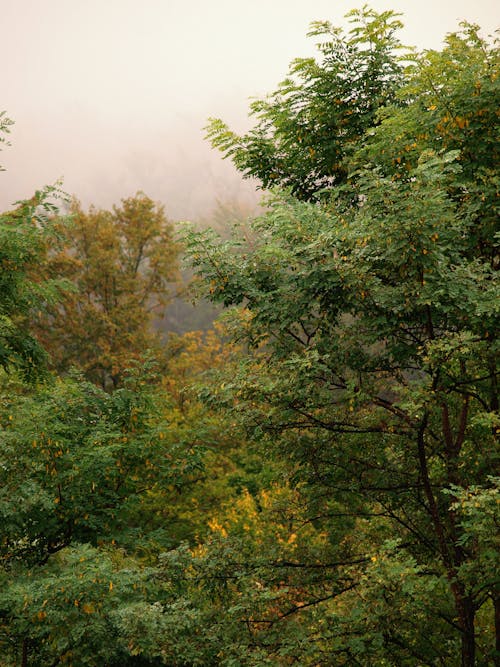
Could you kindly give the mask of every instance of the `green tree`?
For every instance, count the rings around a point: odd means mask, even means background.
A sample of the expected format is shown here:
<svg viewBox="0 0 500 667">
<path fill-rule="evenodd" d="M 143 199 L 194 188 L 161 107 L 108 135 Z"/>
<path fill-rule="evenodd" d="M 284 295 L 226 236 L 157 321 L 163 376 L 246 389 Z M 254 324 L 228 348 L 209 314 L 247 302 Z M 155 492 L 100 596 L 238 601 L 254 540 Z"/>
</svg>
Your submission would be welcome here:
<svg viewBox="0 0 500 667">
<path fill-rule="evenodd" d="M 39 191 L 29 200 L 18 202 L 14 210 L 0 214 L 0 364 L 4 370 L 18 370 L 26 378 L 34 379 L 43 372 L 47 361 L 45 351 L 28 327 L 29 318 L 35 310 L 45 310 L 49 304 L 55 303 L 69 285 L 59 278 L 41 280 L 37 270 L 44 255 L 44 249 L 48 243 L 56 246 L 58 242 L 56 230 L 50 219 L 56 210 L 53 198 L 59 196 L 56 188 L 46 188 Z"/>
<path fill-rule="evenodd" d="M 348 33 L 326 21 L 313 22 L 309 35 L 323 38 L 319 45 L 320 63 L 313 58 L 298 59 L 293 62 L 289 75 L 268 98 L 253 102 L 250 113 L 258 120 L 255 127 L 243 136 L 237 136 L 220 119 L 213 119 L 207 129 L 213 146 L 219 148 L 245 176 L 258 178 L 265 189 L 277 185 L 287 187 L 300 199 L 311 200 L 321 189 L 345 182 L 348 174 L 347 159 L 367 129 L 374 126 L 379 109 L 394 100 L 396 91 L 402 80 L 402 65 L 394 51 L 402 47 L 394 34 L 402 25 L 393 11 L 378 13 L 365 7 L 361 10 L 353 10 L 347 15 L 353 26 Z"/>
<path fill-rule="evenodd" d="M 118 625 L 134 606 L 158 599 L 158 585 L 150 575 L 158 552 L 179 544 L 175 512 L 170 506 L 163 515 L 157 497 L 179 505 L 175 492 L 168 494 L 169 489 L 182 489 L 200 467 L 200 453 L 185 441 L 180 443 L 183 431 L 152 374 L 139 370 L 130 374 L 124 386 L 111 393 L 79 378 L 65 378 L 30 391 L 1 379 L 0 438 L 0 650 L 6 665 L 95 664 L 97 660 L 110 665 L 143 664 L 124 640 Z M 165 516 L 173 516 L 176 524 L 166 524 Z"/>
<path fill-rule="evenodd" d="M 63 277 L 73 282 L 75 288 L 37 323 L 38 336 L 50 354 L 53 367 L 59 372 L 66 372 L 72 365 L 80 368 L 88 378 L 107 389 L 115 388 L 121 384 L 124 370 L 135 360 L 139 359 L 147 349 L 158 350 L 160 341 L 152 326 L 154 316 L 161 311 L 169 299 L 169 285 L 177 276 L 177 247 L 173 239 L 173 227 L 167 220 L 162 206 L 154 202 L 141 192 L 134 197 L 123 199 L 121 205 L 110 211 L 91 209 L 86 213 L 76 201 L 72 204 L 70 222 L 63 221 L 59 229 L 62 239 L 62 249 L 54 254 L 49 248 L 46 269 L 49 275 Z"/>
<path fill-rule="evenodd" d="M 188 242 L 192 261 L 206 286 L 205 295 L 235 309 L 235 334 L 256 349 L 256 354 L 220 386 L 211 400 L 229 410 L 286 463 L 307 509 L 307 518 L 333 537 L 329 560 L 305 556 L 289 562 L 282 575 L 285 588 L 297 567 L 308 576 L 300 602 L 286 609 L 270 605 L 275 617 L 253 623 L 255 610 L 239 610 L 261 642 L 262 655 L 281 619 L 284 633 L 290 618 L 304 610 L 308 641 L 302 664 L 461 665 L 489 664 L 500 656 L 498 580 L 491 573 L 499 567 L 498 554 L 479 527 L 472 531 L 471 504 L 459 500 L 476 495 L 479 506 L 499 496 L 490 474 L 498 468 L 498 235 L 493 234 L 498 185 L 498 155 L 491 120 L 498 107 L 498 50 L 469 26 L 448 38 L 442 53 L 425 53 L 408 68 L 392 103 L 378 110 L 356 136 L 346 136 L 343 177 L 329 181 L 331 195 L 321 205 L 299 201 L 310 197 L 292 184 L 292 195 L 278 192 L 269 202 L 270 211 L 254 222 L 255 240 L 250 248 L 243 241 L 220 243 L 210 234 L 191 236 Z M 225 144 L 242 170 L 253 160 L 252 142 L 243 145 L 232 135 Z M 353 590 L 338 590 L 338 582 L 350 565 Z M 267 124 L 272 146 L 282 141 L 281 128 Z M 287 654 L 286 640 L 274 635 L 274 652 Z M 369 40 L 373 22 L 355 32 L 357 40 Z M 491 503 L 497 518 L 484 518 L 483 526 L 498 522 L 498 504 Z M 338 86 L 333 79 L 327 98 L 337 100 Z M 323 615 L 306 618 L 311 608 L 323 605 Z M 322 568 L 322 595 L 313 575 Z M 252 560 L 237 571 L 251 576 Z M 303 650 L 305 639 L 296 639 L 293 650 Z M 264 587 L 273 580 L 267 573 L 261 577 Z M 294 152 L 280 143 L 286 158 Z"/>
</svg>

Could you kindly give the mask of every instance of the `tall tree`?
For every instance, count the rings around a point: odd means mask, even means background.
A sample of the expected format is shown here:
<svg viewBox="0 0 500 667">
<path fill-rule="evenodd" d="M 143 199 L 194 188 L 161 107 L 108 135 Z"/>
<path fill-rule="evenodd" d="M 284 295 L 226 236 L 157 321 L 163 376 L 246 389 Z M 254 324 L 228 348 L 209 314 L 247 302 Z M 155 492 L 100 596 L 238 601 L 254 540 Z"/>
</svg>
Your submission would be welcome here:
<svg viewBox="0 0 500 667">
<path fill-rule="evenodd" d="M 331 535 L 333 549 L 327 559 L 304 555 L 282 562 L 282 581 L 291 583 L 298 568 L 309 576 L 295 603 L 256 617 L 257 606 L 242 615 L 251 630 L 253 645 L 272 646 L 277 656 L 287 650 L 274 630 L 304 609 L 309 643 L 314 647 L 303 664 L 337 664 L 336 660 L 351 660 L 353 664 L 438 664 L 470 666 L 500 659 L 498 555 L 485 535 L 498 520 L 497 481 L 493 476 L 498 469 L 498 234 L 494 236 L 498 157 L 492 121 L 498 107 L 498 49 L 480 38 L 476 27 L 466 26 L 463 32 L 449 36 L 443 52 L 422 54 L 406 72 L 394 102 L 370 117 L 357 136 L 335 135 L 340 144 L 345 137 L 344 177 L 327 181 L 331 192 L 322 205 L 300 202 L 311 194 L 292 185 L 292 195 L 279 193 L 269 202 L 270 211 L 255 222 L 256 240 L 250 248 L 242 242 L 219 244 L 207 235 L 189 237 L 191 257 L 211 299 L 241 308 L 238 336 L 259 350 L 256 361 L 248 360 L 239 374 L 220 385 L 217 399 L 287 461 L 307 508 L 307 519 Z M 241 169 L 253 162 L 253 134 L 248 145 L 231 135 L 226 146 Z M 294 156 L 291 133 L 268 124 L 270 146 L 280 145 L 285 160 Z M 326 645 L 316 629 L 321 615 L 308 617 L 309 609 L 323 605 Z M 333 105 L 347 84 L 333 80 L 326 96 Z M 357 27 L 356 39 L 369 40 L 374 23 Z M 470 519 L 473 504 L 484 510 L 478 526 Z M 272 575 L 260 575 L 267 594 Z M 251 578 L 252 564 L 239 570 Z"/>
</svg>

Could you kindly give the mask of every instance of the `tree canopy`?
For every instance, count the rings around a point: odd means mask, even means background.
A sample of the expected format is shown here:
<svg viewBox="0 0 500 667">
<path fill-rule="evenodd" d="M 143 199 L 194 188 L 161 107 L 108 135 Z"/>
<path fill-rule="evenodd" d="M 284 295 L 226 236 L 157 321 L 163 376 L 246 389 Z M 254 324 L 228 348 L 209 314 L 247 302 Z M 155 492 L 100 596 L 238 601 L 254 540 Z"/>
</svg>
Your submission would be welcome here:
<svg viewBox="0 0 500 667">
<path fill-rule="evenodd" d="M 312 23 L 308 36 L 322 38 L 318 46 L 320 62 L 313 58 L 295 59 L 288 76 L 270 96 L 252 103 L 251 114 L 257 121 L 253 129 L 239 138 L 222 120 L 212 119 L 207 129 L 212 144 L 233 160 L 236 166 L 244 175 L 258 178 L 266 189 L 277 185 L 290 188 L 296 198 L 312 200 L 324 187 L 345 183 L 348 173 L 347 159 L 367 131 L 378 123 L 378 110 L 395 101 L 396 92 L 403 81 L 403 57 L 398 50 L 403 49 L 395 33 L 402 25 L 393 11 L 378 13 L 366 7 L 361 10 L 352 10 L 347 16 L 353 27 L 348 32 L 326 21 Z"/>
<path fill-rule="evenodd" d="M 72 203 L 68 216 L 55 221 L 60 237 L 59 247 L 55 252 L 52 246 L 47 249 L 46 271 L 49 276 L 63 276 L 75 286 L 37 322 L 37 333 L 51 356 L 53 366 L 61 373 L 74 366 L 80 368 L 88 378 L 106 388 L 115 388 L 120 385 L 124 371 L 131 360 L 140 358 L 147 349 L 158 350 L 159 337 L 151 326 L 155 315 L 159 315 L 169 299 L 170 287 L 177 277 L 177 260 L 178 248 L 173 239 L 173 228 L 166 218 L 163 206 L 155 203 L 143 193 L 138 193 L 133 197 L 123 199 L 120 206 L 114 206 L 112 211 L 91 209 L 85 213 L 77 200 Z"/>
<path fill-rule="evenodd" d="M 5 371 L 17 370 L 27 379 L 33 379 L 43 373 L 47 360 L 46 351 L 26 325 L 33 310 L 44 311 L 62 295 L 68 285 L 61 276 L 40 279 L 39 268 L 43 260 L 45 248 L 48 244 L 57 245 L 58 237 L 51 219 L 55 210 L 54 197 L 57 193 L 57 188 L 46 188 L 37 192 L 29 200 L 17 202 L 16 208 L 0 215 L 0 364 Z"/>
</svg>

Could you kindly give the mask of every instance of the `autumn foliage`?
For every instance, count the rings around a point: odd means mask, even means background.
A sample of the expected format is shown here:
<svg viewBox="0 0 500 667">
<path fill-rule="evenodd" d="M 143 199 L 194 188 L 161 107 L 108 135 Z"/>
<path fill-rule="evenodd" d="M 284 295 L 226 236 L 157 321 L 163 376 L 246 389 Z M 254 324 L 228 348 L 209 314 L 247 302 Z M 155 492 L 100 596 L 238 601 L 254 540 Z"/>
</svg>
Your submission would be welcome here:
<svg viewBox="0 0 500 667">
<path fill-rule="evenodd" d="M 152 325 L 154 317 L 161 313 L 170 298 L 171 286 L 177 277 L 177 260 L 178 248 L 173 239 L 173 228 L 166 218 L 163 207 L 155 203 L 141 192 L 134 197 L 125 199 L 111 211 L 92 209 L 85 213 L 77 201 L 73 202 L 68 216 L 56 222 L 60 245 L 55 251 L 48 247 L 45 271 L 50 275 L 63 276 L 73 284 L 62 300 L 36 321 L 36 329 L 50 356 L 53 367 L 59 372 L 67 372 L 72 366 L 81 369 L 86 377 L 106 388 L 116 388 L 121 382 L 123 371 L 132 360 L 141 358 L 147 350 L 158 350 L 160 340 Z"/>
</svg>

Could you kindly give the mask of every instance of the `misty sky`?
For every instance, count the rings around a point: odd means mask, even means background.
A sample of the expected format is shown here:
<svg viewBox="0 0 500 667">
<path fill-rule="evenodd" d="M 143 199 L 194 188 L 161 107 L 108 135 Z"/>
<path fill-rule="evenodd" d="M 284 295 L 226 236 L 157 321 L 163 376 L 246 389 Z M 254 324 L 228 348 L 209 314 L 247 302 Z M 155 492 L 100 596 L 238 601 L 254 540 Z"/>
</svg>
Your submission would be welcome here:
<svg viewBox="0 0 500 667">
<path fill-rule="evenodd" d="M 109 206 L 141 189 L 153 198 L 164 202 L 170 218 L 207 217 L 217 200 L 252 200 L 252 186 L 242 183 L 229 164 L 203 140 L 203 128 L 209 116 L 223 117 L 235 130 L 246 130 L 249 98 L 263 96 L 286 76 L 289 62 L 295 57 L 312 55 L 315 41 L 305 37 L 310 21 L 327 19 L 342 25 L 345 12 L 364 3 L 347 0 L 0 0 L 1 107 L 15 122 L 10 139 L 13 145 L 1 152 L 0 163 L 8 170 L 0 174 L 0 211 L 9 207 L 15 200 L 30 196 L 35 189 L 63 177 L 65 190 L 77 196 L 86 205 Z M 401 11 L 406 25 L 401 40 L 422 48 L 439 48 L 444 34 L 457 28 L 459 19 L 480 23 L 486 35 L 496 30 L 500 13 L 497 0 L 372 0 L 370 7 Z"/>
</svg>

